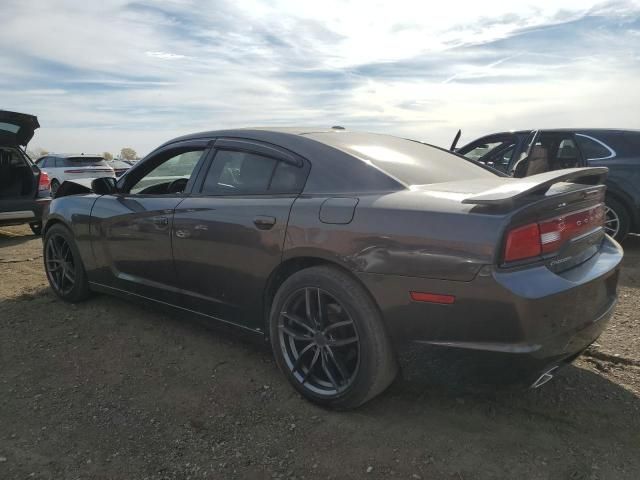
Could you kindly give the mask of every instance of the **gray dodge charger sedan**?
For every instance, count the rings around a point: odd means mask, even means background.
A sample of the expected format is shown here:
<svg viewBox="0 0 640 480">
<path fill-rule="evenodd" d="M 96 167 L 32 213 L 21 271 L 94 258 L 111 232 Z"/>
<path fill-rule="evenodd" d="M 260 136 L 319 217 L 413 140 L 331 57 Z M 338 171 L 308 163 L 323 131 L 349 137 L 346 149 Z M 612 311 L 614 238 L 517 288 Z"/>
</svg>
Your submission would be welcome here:
<svg viewBox="0 0 640 480">
<path fill-rule="evenodd" d="M 353 132 L 337 127 L 329 129 L 241 129 L 205 132 L 180 137 L 163 144 L 118 179 L 109 178 L 63 183 L 44 220 L 44 263 L 51 287 L 62 298 L 73 303 L 85 299 L 93 290 L 151 302 L 240 329 L 270 341 L 277 363 L 293 386 L 308 399 L 333 408 L 354 408 L 383 391 L 398 374 L 397 355 L 409 346 L 498 358 L 503 371 L 515 372 L 520 379 L 537 387 L 552 377 L 557 368 L 570 362 L 602 333 L 614 308 L 622 249 L 603 231 L 606 168 L 580 168 L 554 171 L 519 179 L 502 177 L 467 159 L 423 143 L 387 135 Z"/>
</svg>

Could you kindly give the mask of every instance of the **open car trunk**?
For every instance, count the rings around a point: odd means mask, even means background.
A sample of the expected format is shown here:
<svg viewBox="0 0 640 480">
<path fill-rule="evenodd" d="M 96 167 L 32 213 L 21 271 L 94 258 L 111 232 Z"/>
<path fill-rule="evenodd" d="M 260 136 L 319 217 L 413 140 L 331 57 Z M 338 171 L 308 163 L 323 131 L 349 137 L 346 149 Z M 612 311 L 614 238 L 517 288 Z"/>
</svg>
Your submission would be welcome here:
<svg viewBox="0 0 640 480">
<path fill-rule="evenodd" d="M 16 148 L 4 147 L 0 147 L 0 197 L 4 204 L 6 200 L 12 198 L 16 199 L 35 198 L 38 186 L 38 173 L 30 164 L 23 153 Z"/>
</svg>

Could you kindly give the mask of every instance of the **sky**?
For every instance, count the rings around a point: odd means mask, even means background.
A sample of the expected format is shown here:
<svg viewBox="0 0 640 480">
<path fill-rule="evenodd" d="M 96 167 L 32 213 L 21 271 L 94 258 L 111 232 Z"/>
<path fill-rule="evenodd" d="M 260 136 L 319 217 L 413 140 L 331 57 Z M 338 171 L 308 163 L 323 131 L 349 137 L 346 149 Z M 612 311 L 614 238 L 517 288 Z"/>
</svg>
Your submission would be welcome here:
<svg viewBox="0 0 640 480">
<path fill-rule="evenodd" d="M 601 127 L 640 128 L 640 0 L 593 2 L 586 0 L 489 1 L 425 1 L 183 0 L 151 1 L 2 0 L 0 23 L 0 108 L 38 115 L 41 126 L 29 147 L 61 152 L 116 152 L 130 146 L 143 156 L 164 141 L 186 133 L 232 127 L 261 126 L 333 126 L 396 134 L 448 147 L 458 129 L 463 129 L 462 144 L 486 133 L 515 129 L 563 127 Z"/>
</svg>

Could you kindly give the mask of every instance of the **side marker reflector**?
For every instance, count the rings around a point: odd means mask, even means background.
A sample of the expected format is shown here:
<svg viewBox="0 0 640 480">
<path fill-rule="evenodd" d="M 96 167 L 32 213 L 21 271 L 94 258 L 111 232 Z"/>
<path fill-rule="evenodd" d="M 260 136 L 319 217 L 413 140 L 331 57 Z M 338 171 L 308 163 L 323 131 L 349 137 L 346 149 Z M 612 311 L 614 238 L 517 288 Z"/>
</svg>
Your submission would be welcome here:
<svg viewBox="0 0 640 480">
<path fill-rule="evenodd" d="M 450 295 L 438 294 L 422 292 L 410 292 L 410 296 L 413 301 L 419 302 L 423 302 L 441 304 L 453 304 L 455 301 L 455 296 Z"/>
</svg>

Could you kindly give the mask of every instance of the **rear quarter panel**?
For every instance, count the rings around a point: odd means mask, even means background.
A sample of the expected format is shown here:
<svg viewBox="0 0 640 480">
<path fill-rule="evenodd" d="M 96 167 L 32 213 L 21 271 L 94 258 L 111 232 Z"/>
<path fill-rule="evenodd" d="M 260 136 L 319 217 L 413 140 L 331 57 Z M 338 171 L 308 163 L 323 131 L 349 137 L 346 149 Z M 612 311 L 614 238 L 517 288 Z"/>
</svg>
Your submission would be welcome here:
<svg viewBox="0 0 640 480">
<path fill-rule="evenodd" d="M 284 250 L 284 259 L 302 256 L 320 257 L 340 264 L 352 271 L 369 273 L 390 274 L 464 281 L 471 281 L 483 265 L 492 263 L 501 237 L 503 216 L 477 214 L 472 212 L 475 206 L 457 204 L 453 209 L 451 200 L 435 198 L 424 192 L 401 191 L 392 193 L 356 196 L 358 203 L 350 223 L 342 224 L 333 224 L 322 222 L 319 217 L 320 206 L 329 197 L 320 195 L 304 196 L 297 199 L 291 212 Z"/>
</svg>

